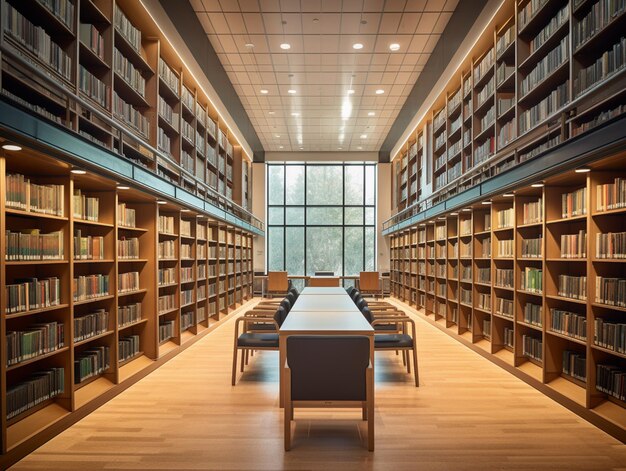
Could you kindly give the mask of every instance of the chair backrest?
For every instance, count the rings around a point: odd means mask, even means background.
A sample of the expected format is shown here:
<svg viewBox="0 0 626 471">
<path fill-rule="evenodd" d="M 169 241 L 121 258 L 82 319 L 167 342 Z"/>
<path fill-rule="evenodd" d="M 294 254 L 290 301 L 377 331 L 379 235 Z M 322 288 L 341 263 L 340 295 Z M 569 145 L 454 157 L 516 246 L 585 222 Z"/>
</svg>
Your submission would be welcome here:
<svg viewBox="0 0 626 471">
<path fill-rule="evenodd" d="M 372 292 L 373 291 L 380 291 L 380 277 L 379 272 L 367 271 L 362 271 L 359 275 L 359 290 L 362 291 Z"/>
<path fill-rule="evenodd" d="M 352 293 L 349 294 L 352 300 L 356 303 L 357 300 L 362 297 L 359 290 L 358 289 L 354 289 L 352 292 Z"/>
<path fill-rule="evenodd" d="M 287 292 L 289 288 L 288 272 L 284 271 L 269 271 L 268 274 L 267 291 L 272 292 Z"/>
<path fill-rule="evenodd" d="M 283 308 L 284 309 L 286 314 L 288 314 L 291 309 L 293 305 L 289 298 L 284 298 L 281 302 L 279 306 Z"/>
<path fill-rule="evenodd" d="M 315 287 L 339 287 L 340 283 L 339 277 L 323 276 L 319 277 L 313 277 L 309 278 L 308 286 Z"/>
<path fill-rule="evenodd" d="M 349 296 L 351 296 L 352 292 L 356 289 L 355 288 L 354 286 L 348 286 L 350 287 L 345 288 L 346 291 Z"/>
<path fill-rule="evenodd" d="M 286 318 L 288 313 L 282 305 L 282 303 L 281 302 L 281 306 L 278 307 L 273 317 L 275 322 L 277 323 L 279 327 L 282 326 L 282 325 Z"/>
<path fill-rule="evenodd" d="M 363 311 L 363 309 L 368 308 L 368 304 L 366 300 L 364 298 L 360 298 L 357 300 L 355 300 L 355 304 L 357 308 L 361 311 Z"/>
<path fill-rule="evenodd" d="M 297 296 L 290 290 L 284 299 L 288 299 L 292 305 L 294 304 L 297 298 Z"/>
<path fill-rule="evenodd" d="M 362 308 L 359 308 L 361 312 L 370 325 L 374 320 L 374 317 L 369 307 L 366 306 Z"/>
<path fill-rule="evenodd" d="M 295 302 L 299 296 L 299 292 L 297 288 L 296 287 L 292 287 L 291 289 L 290 287 L 289 293 L 293 295 L 293 300 L 292 304 L 295 303 Z"/>
<path fill-rule="evenodd" d="M 315 274 L 315 276 L 334 276 L 334 272 L 332 271 L 316 271 Z"/>
<path fill-rule="evenodd" d="M 366 400 L 366 373 L 370 360 L 370 339 L 365 336 L 300 336 L 296 335 L 287 337 L 287 362 L 291 372 L 291 398 L 295 401 L 361 401 Z"/>
</svg>

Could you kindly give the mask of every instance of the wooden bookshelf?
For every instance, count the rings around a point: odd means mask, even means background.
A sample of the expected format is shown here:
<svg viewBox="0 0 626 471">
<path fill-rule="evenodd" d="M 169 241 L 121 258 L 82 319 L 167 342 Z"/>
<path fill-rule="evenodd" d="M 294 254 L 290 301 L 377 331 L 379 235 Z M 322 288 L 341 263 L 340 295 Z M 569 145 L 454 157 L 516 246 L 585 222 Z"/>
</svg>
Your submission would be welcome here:
<svg viewBox="0 0 626 471">
<path fill-rule="evenodd" d="M 621 56 L 613 64 L 613 48 L 624 47 L 623 31 L 626 26 L 626 12 L 615 3 L 611 8 L 600 1 L 548 0 L 539 3 L 528 0 L 508 0 L 503 2 L 491 21 L 437 98 L 429 105 L 430 110 L 409 134 L 407 141 L 392 156 L 394 179 L 392 205 L 399 212 L 412 207 L 419 211 L 453 196 L 514 166 L 543 154 L 571 138 L 586 133 L 622 115 L 625 111 L 624 64 Z M 407 170 L 410 166 L 403 163 L 408 156 L 411 143 L 419 139 L 422 135 L 424 152 L 418 171 Z M 407 190 L 410 174 L 428 172 L 430 178 L 422 180 L 416 199 Z"/>
<path fill-rule="evenodd" d="M 0 347 L 2 360 L 0 364 L 1 386 L 0 422 L 2 427 L 2 468 L 51 437 L 51 427 L 68 426 L 158 366 L 206 333 L 252 296 L 252 260 L 253 236 L 247 231 L 213 219 L 181 204 L 159 204 L 156 197 L 139 189 L 120 187 L 116 180 L 94 173 L 72 174 L 70 165 L 38 151 L 26 149 L 18 152 L 5 152 L 0 161 L 0 252 L 0 309 L 2 313 Z M 33 404 L 16 405 L 21 395 L 11 390 L 43 371 L 54 372 L 56 384 L 50 398 Z M 47 343 L 43 349 L 24 350 L 17 339 L 35 330 L 45 328 Z M 17 298 L 21 283 L 44 283 L 49 295 L 38 298 Z M 212 264 L 224 267 L 223 286 L 207 271 Z M 159 297 L 172 295 L 173 302 L 159 310 Z M 31 198 L 28 202 L 25 189 L 28 183 Z M 216 247 L 216 261 L 211 255 L 211 247 Z M 87 276 L 87 283 L 75 283 Z"/>
<path fill-rule="evenodd" d="M 622 152 L 590 163 L 588 172 L 564 171 L 532 186 L 518 187 L 505 194 L 415 224 L 390 237 L 393 296 L 421 311 L 425 317 L 478 351 L 622 440 L 626 440 L 626 403 L 605 389 L 607 367 L 626 372 L 626 345 L 619 344 L 617 329 L 623 328 L 626 300 L 618 300 L 614 285 L 624 278 L 626 239 L 626 196 L 625 171 L 626 155 Z M 437 228 L 446 226 L 447 257 L 444 299 L 429 289 L 428 280 L 443 281 L 436 273 Z M 415 299 L 403 295 L 407 282 L 407 266 L 417 263 L 419 281 Z M 405 261 L 405 255 L 412 246 L 406 234 L 416 234 L 418 252 Z M 445 323 L 440 321 L 438 299 L 447 304 Z M 617 183 L 622 193 L 604 185 Z M 453 245 L 457 240 L 459 245 L 456 254 Z"/>
</svg>

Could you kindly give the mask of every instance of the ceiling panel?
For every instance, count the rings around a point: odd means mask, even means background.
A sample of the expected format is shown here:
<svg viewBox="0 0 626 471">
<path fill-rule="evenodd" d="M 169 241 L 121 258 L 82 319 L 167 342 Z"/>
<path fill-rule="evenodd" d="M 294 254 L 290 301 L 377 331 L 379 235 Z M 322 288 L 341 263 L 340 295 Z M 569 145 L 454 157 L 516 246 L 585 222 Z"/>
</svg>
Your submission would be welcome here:
<svg viewBox="0 0 626 471">
<path fill-rule="evenodd" d="M 389 130 L 458 4 L 458 0 L 189 0 L 244 106 L 266 151 L 336 151 L 377 151 Z M 391 51 L 388 46 L 394 42 L 400 45 L 399 51 Z M 356 42 L 364 45 L 359 51 L 352 48 Z M 291 44 L 289 51 L 281 48 L 283 43 Z"/>
</svg>

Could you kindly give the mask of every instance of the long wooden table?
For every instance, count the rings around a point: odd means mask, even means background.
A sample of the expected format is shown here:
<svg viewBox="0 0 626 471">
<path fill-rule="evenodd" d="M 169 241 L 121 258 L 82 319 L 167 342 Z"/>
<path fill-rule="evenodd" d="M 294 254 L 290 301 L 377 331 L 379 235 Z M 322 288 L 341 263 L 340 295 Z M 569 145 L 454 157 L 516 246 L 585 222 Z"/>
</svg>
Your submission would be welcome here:
<svg viewBox="0 0 626 471">
<path fill-rule="evenodd" d="M 309 295 L 299 296 L 296 302 L 279 330 L 280 374 L 280 407 L 283 407 L 285 390 L 284 366 L 286 361 L 286 339 L 291 335 L 360 335 L 369 337 L 370 343 L 370 356 L 372 368 L 374 364 L 374 330 L 344 290 L 343 294 Z M 332 307 L 334 306 L 339 306 L 339 310 Z M 334 289 L 332 288 L 317 288 L 321 289 Z"/>
</svg>

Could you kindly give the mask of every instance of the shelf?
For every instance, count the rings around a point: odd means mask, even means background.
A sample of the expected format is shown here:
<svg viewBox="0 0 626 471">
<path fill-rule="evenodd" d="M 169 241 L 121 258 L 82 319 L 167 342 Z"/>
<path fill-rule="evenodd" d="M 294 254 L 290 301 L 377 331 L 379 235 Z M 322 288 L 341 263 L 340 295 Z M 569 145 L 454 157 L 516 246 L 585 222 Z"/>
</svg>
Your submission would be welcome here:
<svg viewBox="0 0 626 471">
<path fill-rule="evenodd" d="M 79 341 L 74 340 L 74 347 L 76 347 L 90 342 L 94 340 L 98 339 L 114 334 L 114 331 L 110 330 L 112 331 L 108 331 L 86 338 L 85 338 Z"/>
<path fill-rule="evenodd" d="M 126 58 L 131 61 L 134 65 L 150 75 L 154 75 L 154 71 L 146 60 L 127 40 L 118 30 L 117 28 L 114 28 L 115 34 L 114 41 L 115 45 Z"/>
<path fill-rule="evenodd" d="M 558 45 L 569 30 L 569 20 L 566 20 L 558 29 L 554 31 L 544 43 L 534 51 L 524 60 L 518 65 L 518 70 L 530 70 L 552 50 Z"/>
<path fill-rule="evenodd" d="M 554 224 L 565 223 L 576 222 L 585 221 L 587 217 L 587 215 L 581 215 L 577 216 L 573 216 L 565 218 L 549 220 L 546 221 L 546 224 Z"/>
<path fill-rule="evenodd" d="M 114 74 L 114 89 L 118 94 L 124 101 L 133 105 L 139 108 L 149 108 L 150 105 L 144 96 L 143 96 L 134 89 L 134 87 L 127 83 L 123 77 L 116 72 Z"/>
<path fill-rule="evenodd" d="M 75 403 L 75 407 L 77 410 L 103 394 L 114 386 L 114 384 L 106 378 L 102 376 L 99 376 L 88 384 L 76 390 L 74 398 Z"/>
<path fill-rule="evenodd" d="M 559 85 L 565 81 L 569 73 L 569 60 L 566 60 L 543 79 L 537 83 L 524 95 L 518 99 L 518 105 L 526 107 L 531 107 L 542 99 L 549 95 L 549 93 Z M 537 127 L 533 125 L 533 129 Z"/>
<path fill-rule="evenodd" d="M 626 308 L 624 307 L 616 306 L 600 303 L 595 302 L 591 302 L 591 305 L 595 307 L 620 311 L 622 312 L 626 312 Z"/>
<path fill-rule="evenodd" d="M 8 426 L 6 435 L 7 445 L 7 449 L 11 450 L 27 440 L 35 434 L 43 429 L 53 425 L 69 415 L 69 411 L 57 403 L 53 400 L 45 402 L 43 406 L 34 412 L 28 411 L 25 412 L 26 416 L 20 419 L 23 415 L 21 414 L 12 420 L 18 420 Z"/>
<path fill-rule="evenodd" d="M 81 225 L 85 225 L 98 227 L 113 228 L 114 226 L 113 224 L 95 221 L 86 220 L 82 219 L 74 218 L 74 224 Z"/>
<path fill-rule="evenodd" d="M 557 295 L 552 295 L 546 294 L 546 298 L 550 299 L 557 300 L 565 301 L 578 304 L 585 305 L 587 304 L 587 301 L 573 298 L 565 297 Z"/>
<path fill-rule="evenodd" d="M 53 351 L 22 361 L 16 364 L 12 365 L 6 367 L 6 371 L 10 371 L 18 369 L 22 367 L 36 362 L 56 355 L 62 353 L 69 351 L 69 346 L 64 346 Z"/>
<path fill-rule="evenodd" d="M 574 56 L 581 57 L 589 57 L 600 51 L 606 50 L 607 44 L 613 44 L 612 39 L 618 39 L 620 34 L 623 34 L 623 30 L 619 27 L 621 22 L 623 28 L 624 18 L 626 18 L 626 11 L 622 11 L 618 16 L 613 18 L 603 29 L 599 31 L 582 43 L 577 46 L 573 53 Z M 611 38 L 612 35 L 615 38 Z"/>
<path fill-rule="evenodd" d="M 148 229 L 136 227 L 131 227 L 119 225 L 117 226 L 118 230 L 128 231 L 135 232 L 140 232 L 144 233 L 148 231 Z"/>
<path fill-rule="evenodd" d="M 123 297 L 131 296 L 133 295 L 145 293 L 147 292 L 147 289 L 139 289 L 141 290 L 137 290 L 126 292 L 118 292 L 118 298 Z"/>
<path fill-rule="evenodd" d="M 584 340 L 573 337 L 553 331 L 547 328 L 546 332 L 547 334 L 555 336 L 575 343 L 586 346 L 586 340 Z"/>
<path fill-rule="evenodd" d="M 135 263 L 146 263 L 149 261 L 146 259 L 138 258 L 136 259 L 118 259 L 118 263 L 126 263 L 130 264 Z"/>
<path fill-rule="evenodd" d="M 101 264 L 99 263 L 106 264 L 113 263 L 116 261 L 113 259 L 82 259 L 78 260 L 71 261 L 75 264 L 85 264 L 96 263 Z"/>
<path fill-rule="evenodd" d="M 147 319 L 140 319 L 140 320 L 129 324 L 118 326 L 118 331 L 122 331 L 139 325 L 144 324 L 149 320 Z"/>
<path fill-rule="evenodd" d="M 70 262 L 67 260 L 32 260 L 18 261 L 13 260 L 7 261 L 5 263 L 6 266 L 17 266 L 48 265 L 52 265 L 67 264 Z"/>
<path fill-rule="evenodd" d="M 6 319 L 12 319 L 41 313 L 68 308 L 70 306 L 67 304 L 61 304 L 57 305 L 43 308 L 20 312 L 14 313 L 5 314 Z"/>
<path fill-rule="evenodd" d="M 542 332 L 543 330 L 542 326 L 541 326 L 523 321 L 524 320 L 517 320 L 516 323 L 525 327 L 533 329 L 539 332 Z"/>
<path fill-rule="evenodd" d="M 110 66 L 94 51 L 81 41 L 79 41 L 80 48 L 79 53 L 80 63 L 85 64 L 91 67 L 106 71 L 110 70 Z"/>
<path fill-rule="evenodd" d="M 543 383 L 543 376 L 541 367 L 534 363 L 528 358 L 524 357 L 525 362 L 519 365 L 517 368 L 524 373 L 538 381 Z"/>
<path fill-rule="evenodd" d="M 626 359 L 626 355 L 625 353 L 621 353 L 598 345 L 594 343 L 591 343 L 591 348 L 600 351 L 622 358 Z"/>
<path fill-rule="evenodd" d="M 167 310 L 158 312 L 158 316 L 160 317 L 173 313 L 178 312 L 179 308 L 177 307 Z M 182 307 L 184 307 L 183 305 Z"/>
<path fill-rule="evenodd" d="M 99 296 L 92 298 L 84 300 L 78 301 L 74 301 L 74 306 L 81 305 L 98 302 L 98 301 L 107 300 L 114 298 L 114 295 L 102 295 L 104 296 Z"/>
<path fill-rule="evenodd" d="M 538 297 L 542 297 L 544 293 L 540 292 L 530 291 L 526 290 L 518 289 L 515 291 L 520 294 L 523 294 Z"/>
<path fill-rule="evenodd" d="M 585 407 L 586 405 L 586 389 L 564 377 L 558 377 L 548 383 L 547 385 L 564 396 L 574 401 L 580 406 Z"/>
<path fill-rule="evenodd" d="M 9 215 L 32 218 L 47 219 L 51 220 L 64 221 L 69 221 L 68 217 L 51 215 L 42 213 L 20 210 L 18 209 L 6 208 L 5 213 Z"/>
</svg>

